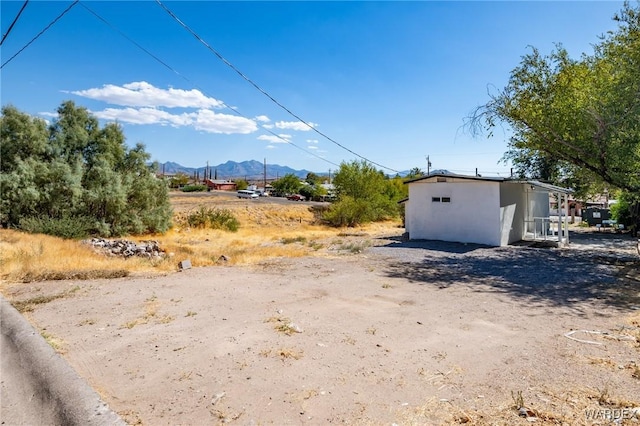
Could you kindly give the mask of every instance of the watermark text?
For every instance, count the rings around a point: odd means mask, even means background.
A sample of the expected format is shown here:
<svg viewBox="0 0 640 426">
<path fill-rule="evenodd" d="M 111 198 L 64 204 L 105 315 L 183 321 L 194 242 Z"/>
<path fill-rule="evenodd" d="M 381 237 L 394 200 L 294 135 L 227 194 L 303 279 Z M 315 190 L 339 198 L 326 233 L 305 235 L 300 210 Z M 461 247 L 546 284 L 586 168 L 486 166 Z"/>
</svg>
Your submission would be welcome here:
<svg viewBox="0 0 640 426">
<path fill-rule="evenodd" d="M 603 420 L 612 421 L 621 420 L 640 419 L 640 408 L 597 408 L 593 409 L 585 409 L 585 416 L 587 420 Z"/>
</svg>

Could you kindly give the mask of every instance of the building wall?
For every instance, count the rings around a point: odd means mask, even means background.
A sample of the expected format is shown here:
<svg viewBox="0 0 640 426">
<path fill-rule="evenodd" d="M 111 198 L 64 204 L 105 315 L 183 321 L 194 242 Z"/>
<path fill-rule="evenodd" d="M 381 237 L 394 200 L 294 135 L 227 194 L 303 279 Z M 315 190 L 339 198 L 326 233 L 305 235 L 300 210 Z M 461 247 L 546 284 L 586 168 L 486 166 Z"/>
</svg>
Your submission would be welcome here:
<svg viewBox="0 0 640 426">
<path fill-rule="evenodd" d="M 459 242 L 476 243 L 497 246 L 501 245 L 500 220 L 500 182 L 494 182 L 469 180 L 463 179 L 447 178 L 447 182 L 437 182 L 435 177 L 428 180 L 417 181 L 409 184 L 409 201 L 406 206 L 406 228 L 410 239 L 428 239 Z M 446 197 L 450 198 L 450 202 L 432 202 L 433 197 L 441 198 Z"/>
<path fill-rule="evenodd" d="M 527 199 L 526 184 L 504 182 L 500 184 L 500 197 L 501 245 L 504 246 L 523 239 L 525 232 L 525 223 L 527 203 Z"/>
<path fill-rule="evenodd" d="M 533 190 L 525 186 L 527 193 L 527 212 L 528 218 L 548 218 L 550 211 L 550 200 L 549 193 L 544 190 Z M 549 224 L 545 224 L 545 229 L 541 228 L 541 222 L 537 221 L 535 224 L 535 232 L 538 234 L 549 232 L 548 228 Z M 529 232 L 534 232 L 534 223 L 528 221 L 526 231 Z"/>
</svg>

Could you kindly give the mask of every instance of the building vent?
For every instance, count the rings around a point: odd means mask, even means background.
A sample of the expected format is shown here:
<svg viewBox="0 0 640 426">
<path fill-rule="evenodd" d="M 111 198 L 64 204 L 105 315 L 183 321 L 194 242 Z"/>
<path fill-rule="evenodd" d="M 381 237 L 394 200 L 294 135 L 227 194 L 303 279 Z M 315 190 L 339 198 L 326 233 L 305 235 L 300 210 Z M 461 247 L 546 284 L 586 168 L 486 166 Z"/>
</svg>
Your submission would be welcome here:
<svg viewBox="0 0 640 426">
<path fill-rule="evenodd" d="M 447 181 L 446 177 L 437 177 L 437 182 L 447 182 Z"/>
</svg>

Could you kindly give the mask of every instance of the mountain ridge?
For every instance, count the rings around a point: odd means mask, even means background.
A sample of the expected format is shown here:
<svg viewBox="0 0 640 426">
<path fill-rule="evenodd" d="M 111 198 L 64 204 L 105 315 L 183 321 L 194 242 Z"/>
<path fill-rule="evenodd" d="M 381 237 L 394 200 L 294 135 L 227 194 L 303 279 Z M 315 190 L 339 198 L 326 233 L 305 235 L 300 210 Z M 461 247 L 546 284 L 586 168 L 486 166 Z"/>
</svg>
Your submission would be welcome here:
<svg viewBox="0 0 640 426">
<path fill-rule="evenodd" d="M 236 179 L 240 178 L 248 180 L 264 179 L 265 170 L 264 163 L 254 160 L 249 160 L 238 162 L 229 160 L 224 163 L 208 166 L 212 178 L 223 179 Z M 208 167 L 187 167 L 175 162 L 168 161 L 163 163 L 158 163 L 157 168 L 157 173 L 171 175 L 179 173 L 183 173 L 190 176 L 196 174 L 203 178 Z M 287 174 L 293 174 L 301 178 L 305 178 L 310 171 L 305 169 L 297 170 L 287 166 L 283 166 L 276 164 L 266 164 L 266 175 L 269 180 L 281 177 Z"/>
</svg>

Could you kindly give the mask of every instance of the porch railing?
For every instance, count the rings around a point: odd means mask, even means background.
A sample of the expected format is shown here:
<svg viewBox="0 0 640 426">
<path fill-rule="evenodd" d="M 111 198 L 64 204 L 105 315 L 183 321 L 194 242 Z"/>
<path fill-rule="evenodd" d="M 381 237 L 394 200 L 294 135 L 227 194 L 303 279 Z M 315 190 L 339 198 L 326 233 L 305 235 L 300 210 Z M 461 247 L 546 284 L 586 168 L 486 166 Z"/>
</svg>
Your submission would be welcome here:
<svg viewBox="0 0 640 426">
<path fill-rule="evenodd" d="M 533 234 L 533 239 L 536 240 L 541 239 L 546 240 L 551 237 L 557 238 L 557 227 L 558 219 L 553 220 L 549 217 L 534 217 L 525 220 L 526 231 L 526 235 Z M 561 237 L 564 238 L 565 230 L 561 228 Z"/>
</svg>

